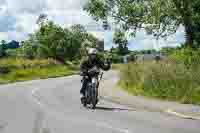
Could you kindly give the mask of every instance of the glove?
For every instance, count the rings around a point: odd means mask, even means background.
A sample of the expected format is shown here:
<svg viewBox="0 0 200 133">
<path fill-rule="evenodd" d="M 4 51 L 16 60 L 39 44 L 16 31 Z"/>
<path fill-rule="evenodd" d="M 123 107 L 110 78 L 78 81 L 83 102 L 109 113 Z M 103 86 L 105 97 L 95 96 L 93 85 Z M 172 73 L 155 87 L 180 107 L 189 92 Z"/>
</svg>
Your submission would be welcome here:
<svg viewBox="0 0 200 133">
<path fill-rule="evenodd" d="M 80 76 L 85 76 L 86 74 L 86 72 L 85 71 L 81 71 L 80 74 Z"/>
<path fill-rule="evenodd" d="M 82 72 L 80 72 L 80 76 L 84 76 L 84 73 Z"/>
</svg>

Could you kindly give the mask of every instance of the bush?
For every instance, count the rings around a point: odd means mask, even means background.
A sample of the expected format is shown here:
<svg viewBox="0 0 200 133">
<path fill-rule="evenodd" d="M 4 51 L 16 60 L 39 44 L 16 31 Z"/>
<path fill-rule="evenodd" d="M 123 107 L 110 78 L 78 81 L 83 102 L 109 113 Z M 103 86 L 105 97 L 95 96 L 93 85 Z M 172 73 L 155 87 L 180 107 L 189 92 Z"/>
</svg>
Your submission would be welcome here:
<svg viewBox="0 0 200 133">
<path fill-rule="evenodd" d="M 20 56 L 21 56 L 28 59 L 32 59 L 36 57 L 37 53 L 37 45 L 31 44 L 31 43 L 27 41 L 28 42 L 24 42 L 22 46 L 19 51 L 20 51 Z"/>
<path fill-rule="evenodd" d="M 123 62 L 123 58 L 121 56 L 113 54 L 112 57 L 112 62 L 115 63 L 122 63 Z"/>
<path fill-rule="evenodd" d="M 171 55 L 170 54 L 170 59 L 173 60 L 174 60 L 178 63 L 180 64 L 181 63 L 187 66 L 188 68 L 192 66 L 200 64 L 200 51 L 199 49 L 195 50 L 190 48 L 186 48 L 184 49 L 178 50 Z"/>
<path fill-rule="evenodd" d="M 6 55 L 9 57 L 20 57 L 21 49 L 19 48 L 15 49 L 10 49 L 6 50 Z"/>
<path fill-rule="evenodd" d="M 11 71 L 10 70 L 8 67 L 4 66 L 0 66 L 0 74 L 7 74 Z"/>
</svg>

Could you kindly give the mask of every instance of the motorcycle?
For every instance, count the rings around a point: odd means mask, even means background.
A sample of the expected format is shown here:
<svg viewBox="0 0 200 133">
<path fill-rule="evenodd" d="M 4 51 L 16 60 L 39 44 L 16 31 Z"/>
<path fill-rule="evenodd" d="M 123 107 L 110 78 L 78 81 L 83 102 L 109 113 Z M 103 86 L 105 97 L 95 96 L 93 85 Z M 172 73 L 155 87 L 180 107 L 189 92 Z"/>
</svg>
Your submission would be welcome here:
<svg viewBox="0 0 200 133">
<path fill-rule="evenodd" d="M 99 71 L 101 70 L 95 66 L 96 67 L 94 67 L 90 70 L 88 72 L 88 76 L 84 77 L 87 78 L 88 81 L 85 92 L 85 96 L 84 100 L 81 100 L 81 104 L 82 103 L 84 107 L 87 107 L 87 105 L 91 105 L 93 110 L 94 108 L 95 110 L 97 103 L 98 105 L 98 90 L 100 81 L 102 80 L 103 72 Z"/>
</svg>

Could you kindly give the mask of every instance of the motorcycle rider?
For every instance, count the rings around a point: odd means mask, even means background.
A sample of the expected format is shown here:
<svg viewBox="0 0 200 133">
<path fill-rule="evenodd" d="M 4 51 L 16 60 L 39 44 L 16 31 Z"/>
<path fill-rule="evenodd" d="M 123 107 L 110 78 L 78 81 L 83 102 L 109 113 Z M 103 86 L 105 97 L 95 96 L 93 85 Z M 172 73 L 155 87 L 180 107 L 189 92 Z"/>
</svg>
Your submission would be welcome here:
<svg viewBox="0 0 200 133">
<path fill-rule="evenodd" d="M 82 82 L 82 86 L 80 91 L 81 95 L 81 99 L 82 101 L 85 97 L 85 92 L 88 81 L 88 78 L 86 77 L 89 77 L 88 72 L 88 70 L 92 69 L 94 66 L 98 66 L 96 67 L 103 69 L 101 70 L 108 71 L 111 67 L 111 62 L 109 60 L 103 61 L 99 58 L 98 59 L 97 52 L 98 52 L 97 49 L 93 48 L 90 48 L 88 51 L 88 55 L 87 59 L 82 62 L 80 66 L 80 72 L 81 74 L 79 75 L 83 76 Z"/>
</svg>

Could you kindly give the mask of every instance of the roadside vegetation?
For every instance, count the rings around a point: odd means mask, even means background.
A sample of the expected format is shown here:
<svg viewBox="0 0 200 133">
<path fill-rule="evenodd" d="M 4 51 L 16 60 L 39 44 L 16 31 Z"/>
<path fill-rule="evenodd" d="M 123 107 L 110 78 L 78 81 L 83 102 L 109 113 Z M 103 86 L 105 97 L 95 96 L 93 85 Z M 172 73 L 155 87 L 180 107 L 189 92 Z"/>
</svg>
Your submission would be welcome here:
<svg viewBox="0 0 200 133">
<path fill-rule="evenodd" d="M 0 84 L 12 83 L 13 82 L 30 80 L 37 79 L 42 79 L 58 77 L 71 75 L 76 73 L 77 69 L 76 66 L 68 65 L 64 65 L 52 59 L 33 59 L 33 60 L 22 58 L 11 58 L 7 59 L 1 59 L 0 62 Z"/>
<path fill-rule="evenodd" d="M 120 68 L 120 78 L 119 85 L 124 89 L 130 93 L 134 95 L 139 95 L 156 98 L 167 100 L 178 101 L 182 103 L 193 104 L 200 104 L 200 61 L 199 56 L 200 58 L 200 51 L 195 51 L 186 49 L 182 49 L 173 53 L 173 54 L 168 57 L 168 59 L 162 60 L 158 62 L 154 61 L 136 62 L 127 64 Z"/>
<path fill-rule="evenodd" d="M 87 32 L 82 25 L 77 24 L 70 27 L 64 28 L 58 25 L 51 21 L 46 20 L 42 15 L 38 21 L 38 25 L 40 28 L 29 36 L 26 40 L 20 43 L 13 41 L 10 43 L 5 42 L 7 41 L 2 40 L 0 44 L 0 84 L 2 84 L 19 81 L 24 81 L 28 80 L 50 78 L 55 77 L 66 76 L 71 75 L 77 73 L 81 59 L 81 58 L 85 56 L 87 47 L 97 47 L 100 42 L 97 38 Z"/>
<path fill-rule="evenodd" d="M 200 56 L 199 52 L 200 42 L 200 14 L 199 10 L 200 4 L 200 0 L 141 0 L 137 1 L 123 0 L 101 1 L 102 0 L 88 0 L 88 1 L 84 9 L 96 20 L 106 21 L 111 18 L 117 25 L 115 29 L 115 36 L 113 40 L 114 43 L 118 44 L 118 49 L 116 52 L 115 48 L 111 49 L 113 56 L 113 60 L 117 63 L 123 59 L 115 54 L 116 53 L 124 54 L 127 41 L 123 37 L 133 36 L 133 37 L 137 36 L 137 32 L 142 29 L 145 30 L 146 34 L 156 38 L 154 39 L 166 38 L 177 32 L 180 27 L 184 27 L 185 37 L 185 43 L 181 45 L 181 47 L 174 49 L 165 48 L 160 51 L 153 52 L 149 51 L 142 54 L 161 53 L 168 57 L 164 60 L 157 56 L 156 61 L 145 61 L 143 57 L 141 62 L 138 62 L 136 58 L 133 58 L 132 63 L 119 67 L 115 66 L 114 68 L 120 69 L 121 73 L 121 79 L 119 84 L 127 91 L 135 95 L 141 95 L 169 100 L 176 100 L 185 103 L 189 103 L 200 104 L 200 69 L 199 71 L 200 63 Z M 128 54 L 133 56 L 138 55 L 138 52 L 130 52 Z M 122 48 L 121 52 L 118 51 Z"/>
</svg>

